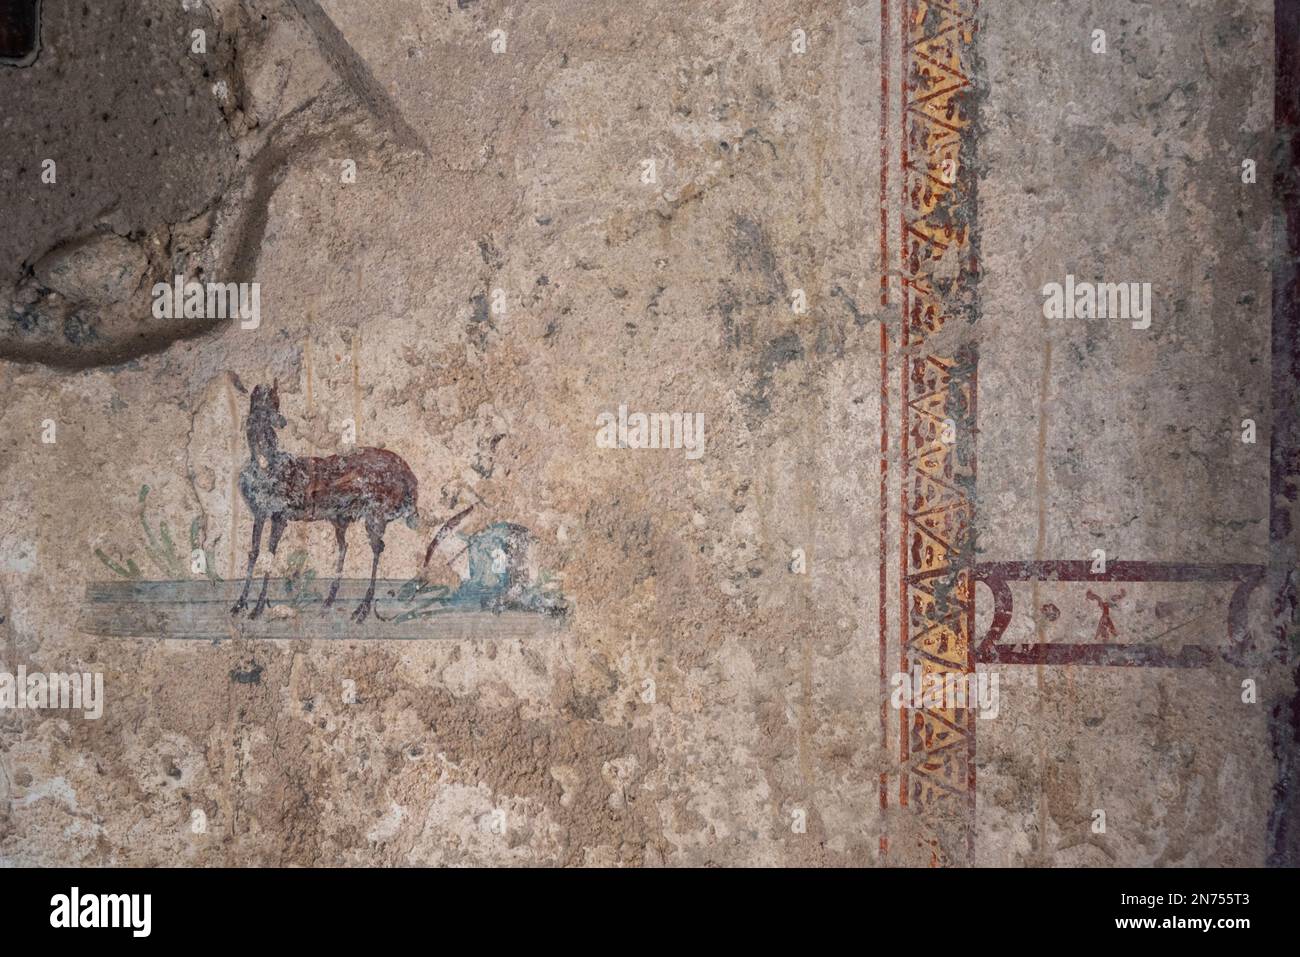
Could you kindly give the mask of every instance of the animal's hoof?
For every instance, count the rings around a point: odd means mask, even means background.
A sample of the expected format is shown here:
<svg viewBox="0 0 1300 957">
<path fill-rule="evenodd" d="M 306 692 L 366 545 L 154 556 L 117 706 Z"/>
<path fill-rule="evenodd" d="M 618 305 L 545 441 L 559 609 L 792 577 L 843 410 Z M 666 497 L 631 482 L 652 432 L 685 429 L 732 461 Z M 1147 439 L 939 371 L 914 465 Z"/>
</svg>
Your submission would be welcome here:
<svg viewBox="0 0 1300 957">
<path fill-rule="evenodd" d="M 236 616 L 241 612 L 246 609 L 247 605 L 246 602 L 241 600 L 231 607 L 230 612 L 231 616 Z"/>
<path fill-rule="evenodd" d="M 260 603 L 255 606 L 248 616 L 250 620 L 256 619 L 260 618 L 266 607 L 266 603 Z"/>
<path fill-rule="evenodd" d="M 351 617 L 354 622 L 361 623 L 365 621 L 369 616 L 371 612 L 371 602 L 367 601 L 363 601 L 356 609 Z"/>
</svg>

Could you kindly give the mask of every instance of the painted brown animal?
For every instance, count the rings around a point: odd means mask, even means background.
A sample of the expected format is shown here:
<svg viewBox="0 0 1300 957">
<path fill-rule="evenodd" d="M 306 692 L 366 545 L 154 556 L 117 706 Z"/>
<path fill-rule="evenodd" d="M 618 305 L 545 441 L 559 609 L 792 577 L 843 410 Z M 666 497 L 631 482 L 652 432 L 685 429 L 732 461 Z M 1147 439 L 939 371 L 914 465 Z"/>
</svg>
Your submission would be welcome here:
<svg viewBox="0 0 1300 957">
<path fill-rule="evenodd" d="M 239 488 L 253 515 L 252 541 L 243 590 L 231 613 L 244 611 L 260 548 L 264 524 L 270 520 L 269 549 L 273 557 L 289 521 L 328 521 L 333 525 L 338 549 L 336 575 L 324 604 L 331 607 L 338 591 L 347 548 L 346 533 L 351 522 L 364 522 L 373 555 L 369 589 L 351 617 L 362 623 L 372 611 L 379 557 L 384 549 L 383 537 L 388 523 L 401 518 L 411 529 L 418 529 L 417 480 L 405 461 L 393 452 L 376 448 L 362 448 L 329 457 L 298 457 L 279 449 L 276 431 L 287 423 L 280 413 L 278 384 L 255 386 L 251 394 L 246 429 L 250 458 L 240 473 Z M 441 525 L 425 553 L 425 568 L 438 542 L 472 510 L 472 504 Z M 264 574 L 260 594 L 249 618 L 257 618 L 267 606 L 268 572 Z"/>
</svg>

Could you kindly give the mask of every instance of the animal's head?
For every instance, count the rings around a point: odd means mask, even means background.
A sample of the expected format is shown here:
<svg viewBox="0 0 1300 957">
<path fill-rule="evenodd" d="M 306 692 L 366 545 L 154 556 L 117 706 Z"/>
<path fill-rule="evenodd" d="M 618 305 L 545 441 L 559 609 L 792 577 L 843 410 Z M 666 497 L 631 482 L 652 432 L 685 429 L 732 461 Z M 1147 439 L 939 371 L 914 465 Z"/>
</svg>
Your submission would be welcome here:
<svg viewBox="0 0 1300 957">
<path fill-rule="evenodd" d="M 261 385 L 255 386 L 250 396 L 249 418 L 250 422 L 256 421 L 260 424 L 268 424 L 275 429 L 284 427 L 288 421 L 280 413 L 280 405 L 277 380 L 271 386 Z"/>
</svg>

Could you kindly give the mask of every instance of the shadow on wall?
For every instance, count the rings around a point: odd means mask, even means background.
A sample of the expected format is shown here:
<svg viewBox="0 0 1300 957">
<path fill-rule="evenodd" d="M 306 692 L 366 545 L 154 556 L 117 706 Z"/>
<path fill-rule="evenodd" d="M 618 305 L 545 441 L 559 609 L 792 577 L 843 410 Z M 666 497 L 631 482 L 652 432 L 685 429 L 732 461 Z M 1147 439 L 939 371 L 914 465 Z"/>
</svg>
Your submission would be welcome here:
<svg viewBox="0 0 1300 957">
<path fill-rule="evenodd" d="M 40 0 L 0 0 L 0 64 L 23 67 L 34 62 L 39 52 L 40 22 Z"/>
</svg>

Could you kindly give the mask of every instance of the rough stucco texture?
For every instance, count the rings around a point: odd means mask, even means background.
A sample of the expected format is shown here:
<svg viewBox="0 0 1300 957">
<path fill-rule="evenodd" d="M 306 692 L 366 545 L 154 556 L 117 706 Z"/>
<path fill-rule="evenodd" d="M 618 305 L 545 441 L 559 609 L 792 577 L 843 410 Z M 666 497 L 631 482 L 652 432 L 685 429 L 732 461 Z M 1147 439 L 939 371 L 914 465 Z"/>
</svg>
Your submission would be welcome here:
<svg viewBox="0 0 1300 957">
<path fill-rule="evenodd" d="M 0 862 L 21 864 L 460 865 L 1263 864 L 1277 848 L 1270 822 L 1284 765 L 1270 717 L 1294 693 L 1279 652 L 1223 656 L 1228 585 L 1130 584 L 1111 610 L 1121 640 L 1215 648 L 1202 668 L 999 666 L 1000 714 L 979 721 L 968 844 L 899 799 L 899 716 L 886 706 L 897 654 L 900 447 L 893 433 L 881 486 L 881 424 L 898 418 L 901 2 L 831 2 L 299 0 L 43 0 L 41 53 L 30 67 L 0 66 L 0 670 L 102 672 L 104 716 L 0 709 Z M 980 561 L 1087 560 L 1098 547 L 1119 560 L 1268 565 L 1273 11 L 1263 0 L 1161 5 L 1012 1 L 980 5 L 964 157 L 979 198 L 966 209 L 979 257 L 978 299 L 941 336 L 979 347 L 977 546 Z M 239 489 L 251 388 L 277 384 L 282 450 L 323 457 L 360 445 L 396 451 L 419 479 L 419 522 L 387 526 L 380 579 L 413 580 L 435 527 L 468 502 L 476 507 L 429 564 L 428 582 L 453 589 L 470 574 L 462 549 L 495 522 L 530 530 L 529 579 L 563 593 L 563 615 L 473 613 L 461 630 L 392 638 L 376 618 L 348 633 L 355 592 L 331 612 L 285 600 L 287 582 L 330 581 L 337 552 L 328 522 L 290 522 L 272 565 L 272 604 L 259 622 L 228 615 L 228 634 L 198 641 L 150 626 L 137 635 L 93 634 L 85 596 L 94 583 L 193 579 L 222 597 L 243 579 L 253 519 Z M 1040 288 L 1065 276 L 1153 284 L 1153 326 L 1044 319 Z M 153 317 L 151 286 L 173 278 L 260 284 L 260 322 Z M 1042 641 L 1050 602 L 1058 641 L 1102 641 L 1084 585 L 1021 583 L 1009 641 Z M 599 448 L 596 416 L 628 410 L 704 413 L 704 451 Z M 343 577 L 365 584 L 373 555 L 354 524 Z M 1269 599 L 1260 587 L 1244 611 L 1254 634 L 1269 635 Z M 976 632 L 990 626 L 990 592 L 974 590 Z M 1260 443 L 1240 441 L 1243 418 L 1257 421 Z M 1258 161 L 1258 184 L 1240 182 L 1245 157 Z M 1258 703 L 1242 703 L 1244 678 L 1258 682 Z"/>
</svg>

